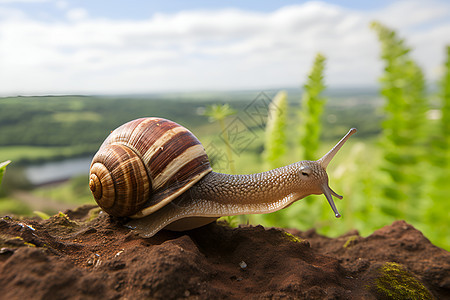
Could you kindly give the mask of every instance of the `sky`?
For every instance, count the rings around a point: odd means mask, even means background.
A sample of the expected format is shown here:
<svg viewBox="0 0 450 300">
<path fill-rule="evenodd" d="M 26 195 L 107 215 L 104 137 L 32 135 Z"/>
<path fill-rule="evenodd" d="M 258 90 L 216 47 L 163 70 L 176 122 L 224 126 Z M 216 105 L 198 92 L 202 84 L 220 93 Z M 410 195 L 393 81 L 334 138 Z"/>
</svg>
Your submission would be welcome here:
<svg viewBox="0 0 450 300">
<path fill-rule="evenodd" d="M 300 87 L 304 82 L 318 51 L 327 57 L 325 79 L 328 87 L 376 87 L 383 68 L 380 57 L 380 47 L 376 35 L 369 27 L 370 21 L 377 20 L 396 31 L 412 49 L 411 55 L 423 69 L 428 82 L 434 82 L 441 77 L 445 46 L 450 44 L 450 1 L 443 0 L 369 1 L 346 0 L 340 1 L 236 1 L 221 1 L 71 0 L 0 0 L 0 96 L 55 94 L 140 94 L 144 93 L 286 88 Z"/>
</svg>

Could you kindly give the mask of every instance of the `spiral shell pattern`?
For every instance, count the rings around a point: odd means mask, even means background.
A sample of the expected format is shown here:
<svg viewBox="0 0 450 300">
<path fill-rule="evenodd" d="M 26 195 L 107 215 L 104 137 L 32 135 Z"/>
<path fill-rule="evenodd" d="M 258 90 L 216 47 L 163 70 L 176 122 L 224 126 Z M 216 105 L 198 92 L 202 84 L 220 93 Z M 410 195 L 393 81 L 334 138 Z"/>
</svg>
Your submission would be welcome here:
<svg viewBox="0 0 450 300">
<path fill-rule="evenodd" d="M 176 123 L 162 118 L 143 118 L 128 122 L 112 132 L 104 142 L 93 159 L 91 166 L 89 185 L 96 201 L 103 210 L 114 216 L 129 216 L 133 218 L 139 218 L 150 214 L 167 204 L 187 190 L 208 173 L 212 171 L 206 152 L 200 142 L 190 131 Z"/>
</svg>

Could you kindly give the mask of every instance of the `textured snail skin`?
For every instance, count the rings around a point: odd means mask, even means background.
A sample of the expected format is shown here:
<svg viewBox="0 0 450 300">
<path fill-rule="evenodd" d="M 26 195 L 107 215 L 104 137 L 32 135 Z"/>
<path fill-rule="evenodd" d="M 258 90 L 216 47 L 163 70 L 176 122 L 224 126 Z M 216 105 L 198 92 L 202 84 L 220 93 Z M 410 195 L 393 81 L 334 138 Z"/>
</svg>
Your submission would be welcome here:
<svg viewBox="0 0 450 300">
<path fill-rule="evenodd" d="M 262 173 L 247 175 L 232 175 L 213 172 L 208 174 L 182 195 L 164 207 L 150 215 L 141 219 L 135 219 L 128 223 L 129 227 L 135 229 L 141 236 L 150 237 L 166 226 L 170 224 L 169 229 L 185 230 L 195 228 L 210 222 L 221 216 L 270 213 L 279 210 L 308 195 L 323 193 L 322 184 L 328 185 L 328 178 L 324 169 L 316 161 L 303 161 Z M 180 226 L 176 226 L 178 220 L 183 220 Z M 186 218 L 191 218 L 190 222 L 185 222 Z M 301 174 L 308 172 L 308 176 Z"/>
</svg>

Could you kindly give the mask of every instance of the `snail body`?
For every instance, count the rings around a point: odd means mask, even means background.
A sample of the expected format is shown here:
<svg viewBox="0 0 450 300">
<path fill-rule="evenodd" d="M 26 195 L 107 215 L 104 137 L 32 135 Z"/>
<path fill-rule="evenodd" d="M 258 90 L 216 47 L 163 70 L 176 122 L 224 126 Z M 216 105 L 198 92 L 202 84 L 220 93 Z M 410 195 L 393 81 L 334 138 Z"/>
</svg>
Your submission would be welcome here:
<svg viewBox="0 0 450 300">
<path fill-rule="evenodd" d="M 327 165 L 345 142 L 357 130 L 352 128 L 339 143 L 323 157 L 316 161 L 302 161 L 283 167 L 261 173 L 245 175 L 232 175 L 213 172 L 206 153 L 200 142 L 190 131 L 176 123 L 162 118 L 143 118 L 128 122 L 113 131 L 101 146 L 91 164 L 89 186 L 98 205 L 108 214 L 119 217 L 128 217 L 132 219 L 127 225 L 137 231 L 141 236 L 150 237 L 163 228 L 174 230 L 189 230 L 209 223 L 222 216 L 268 213 L 282 209 L 311 194 L 324 194 L 337 217 L 340 217 L 331 196 L 342 198 L 328 186 Z"/>
</svg>

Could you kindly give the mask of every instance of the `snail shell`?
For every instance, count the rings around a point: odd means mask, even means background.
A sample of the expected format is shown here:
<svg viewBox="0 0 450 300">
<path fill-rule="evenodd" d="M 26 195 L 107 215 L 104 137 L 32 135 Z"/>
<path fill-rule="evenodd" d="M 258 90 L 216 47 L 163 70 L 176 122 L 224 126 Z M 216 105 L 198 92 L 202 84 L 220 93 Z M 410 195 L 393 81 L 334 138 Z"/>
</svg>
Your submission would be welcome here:
<svg viewBox="0 0 450 300">
<path fill-rule="evenodd" d="M 165 119 L 152 117 L 133 120 L 119 127 L 111 133 L 101 146 L 91 163 L 89 185 L 96 201 L 101 208 L 109 214 L 117 217 L 130 216 L 134 219 L 148 215 L 169 203 L 187 190 L 212 170 L 205 150 L 198 139 L 187 129 L 174 122 Z"/>
</svg>

